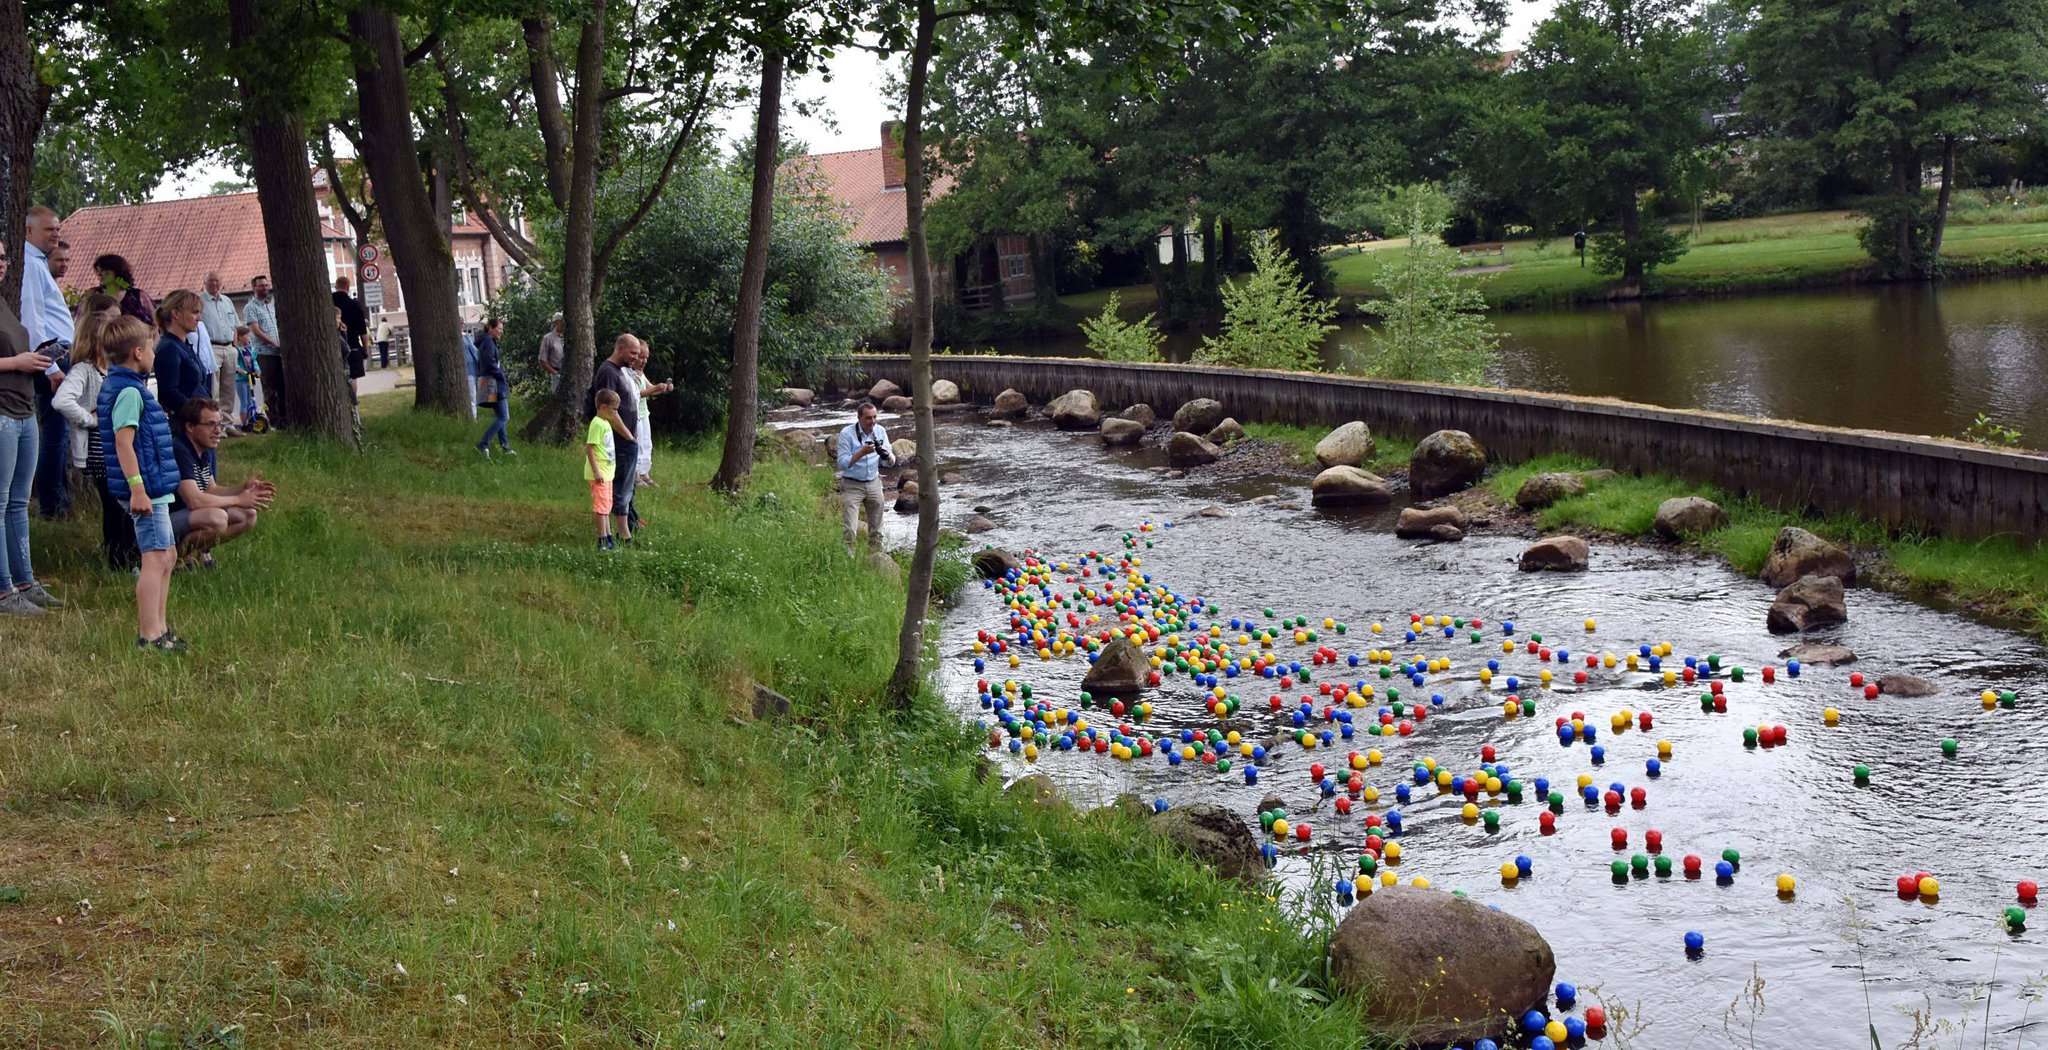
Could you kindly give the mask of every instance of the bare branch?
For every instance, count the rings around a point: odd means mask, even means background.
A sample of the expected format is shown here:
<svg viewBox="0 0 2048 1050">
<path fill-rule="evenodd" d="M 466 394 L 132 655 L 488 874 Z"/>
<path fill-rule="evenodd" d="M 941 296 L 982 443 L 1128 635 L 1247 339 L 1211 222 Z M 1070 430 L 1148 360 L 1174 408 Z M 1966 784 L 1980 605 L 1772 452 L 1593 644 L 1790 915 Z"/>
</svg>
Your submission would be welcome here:
<svg viewBox="0 0 2048 1050">
<path fill-rule="evenodd" d="M 486 201 L 478 189 L 475 169 L 467 149 L 466 130 L 456 78 L 452 75 L 445 53 L 437 48 L 433 56 L 441 72 L 444 117 L 454 170 L 454 185 L 467 210 L 478 218 L 492 236 L 519 265 L 530 270 L 538 269 L 539 249 L 511 223 L 504 220 Z"/>
<path fill-rule="evenodd" d="M 608 235 L 604 243 L 594 256 L 592 268 L 592 296 L 594 300 L 601 293 L 609 263 L 616 250 L 652 209 L 669 182 L 680 156 L 694 138 L 711 92 L 713 80 L 712 71 L 707 70 L 700 80 L 684 121 L 669 149 L 661 169 L 654 182 L 642 196 L 634 211 Z"/>
<path fill-rule="evenodd" d="M 361 244 L 373 244 L 373 227 L 375 216 L 375 203 L 366 196 L 360 207 L 352 199 L 342 178 L 329 133 L 336 125 L 328 124 L 316 141 L 316 152 L 327 179 L 330 193 Z"/>
</svg>

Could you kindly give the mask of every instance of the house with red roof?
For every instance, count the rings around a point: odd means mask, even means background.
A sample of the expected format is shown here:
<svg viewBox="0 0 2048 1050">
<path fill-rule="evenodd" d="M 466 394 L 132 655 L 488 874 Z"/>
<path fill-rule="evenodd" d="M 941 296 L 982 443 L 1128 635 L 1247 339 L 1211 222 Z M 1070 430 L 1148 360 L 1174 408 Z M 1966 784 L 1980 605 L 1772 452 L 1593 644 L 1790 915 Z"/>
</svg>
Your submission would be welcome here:
<svg viewBox="0 0 2048 1050">
<path fill-rule="evenodd" d="M 848 236 L 870 252 L 876 264 L 892 275 L 897 292 L 908 297 L 909 268 L 904 158 L 900 122 L 890 121 L 881 126 L 882 145 L 868 149 L 803 155 L 786 162 L 817 182 L 819 189 L 842 207 L 852 227 Z M 1037 275 L 1028 236 L 997 234 L 980 237 L 970 250 L 951 260 L 933 262 L 935 296 L 974 311 L 1032 299 Z M 950 176 L 940 175 L 928 185 L 927 201 L 941 199 L 955 184 Z"/>
</svg>

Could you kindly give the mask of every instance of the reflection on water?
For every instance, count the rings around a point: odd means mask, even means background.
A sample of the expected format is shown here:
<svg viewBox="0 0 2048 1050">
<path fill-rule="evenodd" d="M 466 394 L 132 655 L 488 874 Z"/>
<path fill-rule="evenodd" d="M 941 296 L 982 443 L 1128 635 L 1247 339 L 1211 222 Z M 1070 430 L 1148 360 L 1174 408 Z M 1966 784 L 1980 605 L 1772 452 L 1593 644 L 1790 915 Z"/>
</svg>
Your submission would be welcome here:
<svg viewBox="0 0 2048 1050">
<path fill-rule="evenodd" d="M 1712 561 L 1654 550 L 1596 545 L 1592 572 L 1570 576 L 1518 574 L 1513 562 L 1524 541 L 1480 532 L 1463 544 L 1422 548 L 1390 537 L 1390 513 L 1329 515 L 1307 508 L 1302 479 L 1169 477 L 1154 451 L 1106 452 L 1093 437 L 954 419 L 940 425 L 949 525 L 984 504 L 999 527 L 981 540 L 1058 559 L 1119 548 L 1119 535 L 1144 520 L 1175 523 L 1138 554 L 1155 581 L 1234 615 L 1332 616 L 1353 626 L 1349 636 L 1323 639 L 1345 655 L 1368 649 L 1367 624 L 1406 625 L 1410 612 L 1476 615 L 1490 624 L 1485 640 L 1380 638 L 1399 655 L 1451 656 L 1455 666 L 1414 693 L 1446 697 L 1413 738 L 1358 738 L 1312 754 L 1279 743 L 1256 788 L 1200 765 L 1050 753 L 1035 764 L 1084 806 L 1130 791 L 1171 802 L 1216 801 L 1249 819 L 1261 795 L 1276 791 L 1315 827 L 1314 845 L 1286 850 L 1277 877 L 1305 886 L 1312 851 L 1353 866 L 1363 839 L 1362 812 L 1385 813 L 1413 763 L 1428 755 L 1460 773 L 1476 770 L 1485 744 L 1526 781 L 1545 775 L 1571 797 L 1554 835 L 1539 834 L 1536 803 L 1505 804 L 1498 832 L 1461 821 L 1461 799 L 1418 788 L 1405 806 L 1403 879 L 1419 875 L 1534 922 L 1557 950 L 1559 977 L 1636 1010 L 1654 1026 L 1635 1044 L 1668 1047 L 1727 1045 L 1726 1011 L 1754 972 L 1770 987 L 1755 1046 L 1845 1046 L 1865 1024 L 1865 997 L 1887 1046 L 1902 1042 L 1913 1008 L 1979 1024 L 1985 1005 L 1971 996 L 1997 973 L 1991 1020 L 2000 1033 L 2020 1022 L 2022 984 L 2048 973 L 2048 928 L 2010 937 L 1998 923 L 2019 879 L 2048 877 L 2048 825 L 2036 818 L 2039 772 L 2048 756 L 2041 649 L 2023 638 L 1878 594 L 1852 591 L 1852 621 L 1827 637 L 1858 650 L 1863 673 L 1914 672 L 1940 686 L 1936 698 L 1864 700 L 1846 685 L 1847 669 L 1816 668 L 1766 687 L 1755 674 L 1786 644 L 1762 629 L 1770 591 Z M 1563 682 L 1589 652 L 1625 653 L 1653 641 L 1752 670 L 1747 683 L 1726 683 L 1730 712 L 1702 714 L 1696 688 L 1663 689 L 1649 675 L 1598 672 L 1587 686 L 1538 690 L 1536 717 L 1503 719 L 1501 679 L 1482 687 L 1475 672 L 1490 657 L 1527 682 L 1541 666 L 1533 655 L 1500 653 L 1500 620 L 1574 652 Z M 1740 849 L 1743 869 L 1732 884 L 1652 878 L 1612 882 L 1609 830 L 1624 826 L 1634 849 L 1656 828 L 1673 855 Z M 976 631 L 1007 622 L 992 593 L 974 586 L 946 616 L 941 641 L 943 691 L 964 718 L 981 721 L 968 647 Z M 1306 767 L 1374 745 L 1388 756 L 1367 778 L 1384 799 L 1338 818 L 1310 783 Z M 1147 736 L 1215 726 L 1184 675 L 1156 692 Z M 1015 674 L 1057 705 L 1075 702 L 1083 663 L 1029 659 Z M 1580 804 L 1572 789 L 1579 774 L 1649 790 L 1647 807 L 1612 815 Z M 1264 703 L 1275 683 L 1243 678 L 1230 682 L 1247 704 L 1227 725 L 1258 742 L 1280 735 Z M 1552 722 L 1577 711 L 1600 728 L 1605 764 L 1594 766 L 1587 746 L 1560 747 Z M 1943 881 L 1940 902 L 1901 901 L 1890 889 L 1897 874 L 1926 869 Z M 1787 746 L 1745 749 L 1742 727 L 1782 723 L 1791 731 Z M 1984 687 L 2017 689 L 2027 704 L 1985 714 L 1974 697 Z M 1655 716 L 1653 731 L 1609 734 L 1609 716 L 1623 707 Z M 1534 860 L 1534 876 L 1504 887 L 1496 869 L 1520 853 Z M 1707 934 L 1707 953 L 1689 961 L 1680 943 L 1687 929 Z M 1660 777 L 1645 774 L 1659 738 L 1675 745 Z M 1797 897 L 1782 901 L 1772 886 L 1779 871 L 1799 879 Z M 890 542 L 908 542 L 912 516 L 891 516 Z M 1854 763 L 1875 767 L 1870 787 L 1851 783 Z M 1840 706 L 1842 726 L 1823 728 L 1821 709 Z M 1010 776 L 1026 771 L 1021 757 L 996 755 Z M 1942 737 L 1961 741 L 1958 758 L 1942 758 Z M 1308 647 L 1280 646 L 1283 656 L 1308 662 Z M 1224 506 L 1230 517 L 1194 517 L 1206 505 Z"/>
<path fill-rule="evenodd" d="M 1504 354 L 1489 379 L 1499 385 L 1906 433 L 1959 435 L 1980 412 L 2023 431 L 2032 445 L 2048 444 L 2048 276 L 1961 282 L 1945 286 L 1903 285 L 1496 314 Z M 1336 368 L 1353 359 L 1367 333 L 1362 321 L 1350 320 L 1326 344 L 1325 357 Z M 1002 345 L 1004 353 L 1085 354 L 1078 338 Z M 1168 356 L 1184 360 L 1199 342 L 1195 333 L 1176 333 L 1168 342 Z"/>
</svg>

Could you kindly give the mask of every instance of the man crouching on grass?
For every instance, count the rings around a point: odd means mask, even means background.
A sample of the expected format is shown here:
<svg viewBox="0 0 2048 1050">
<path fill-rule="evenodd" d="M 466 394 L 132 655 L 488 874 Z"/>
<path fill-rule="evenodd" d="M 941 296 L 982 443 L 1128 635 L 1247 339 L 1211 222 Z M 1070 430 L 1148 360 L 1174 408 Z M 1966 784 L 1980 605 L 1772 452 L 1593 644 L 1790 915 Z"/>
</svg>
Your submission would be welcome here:
<svg viewBox="0 0 2048 1050">
<path fill-rule="evenodd" d="M 275 494 L 275 486 L 254 474 L 241 486 L 223 486 L 217 483 L 217 450 L 225 430 L 225 420 L 216 401 L 196 397 L 181 405 L 171 441 L 180 479 L 171 511 L 172 525 L 185 566 L 213 567 L 212 549 L 249 531 L 256 523 L 259 511 L 269 506 Z"/>
</svg>

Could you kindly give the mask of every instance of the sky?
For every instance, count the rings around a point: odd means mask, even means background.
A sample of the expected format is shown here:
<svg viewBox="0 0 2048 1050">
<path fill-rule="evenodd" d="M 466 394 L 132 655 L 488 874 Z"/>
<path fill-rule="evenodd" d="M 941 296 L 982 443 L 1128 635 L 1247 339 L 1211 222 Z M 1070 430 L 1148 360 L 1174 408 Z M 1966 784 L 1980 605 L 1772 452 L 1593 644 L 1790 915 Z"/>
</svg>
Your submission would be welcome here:
<svg viewBox="0 0 2048 1050">
<path fill-rule="evenodd" d="M 880 124 L 895 114 L 895 104 L 886 87 L 890 62 L 870 52 L 849 50 L 834 58 L 830 82 L 819 72 L 791 81 L 785 88 L 785 100 L 817 102 L 808 115 L 787 108 L 783 116 L 784 135 L 805 144 L 811 152 L 832 152 L 873 148 L 880 145 Z M 241 177 L 225 164 L 203 162 L 175 174 L 160 184 L 152 199 L 167 200 L 204 195 L 215 182 Z M 1537 22 L 1548 14 L 1556 0 L 1508 0 L 1508 23 L 1502 34 L 1505 49 L 1519 49 Z M 718 123 L 730 141 L 738 141 L 750 130 L 754 117 L 751 109 L 736 109 L 723 114 Z"/>
</svg>

